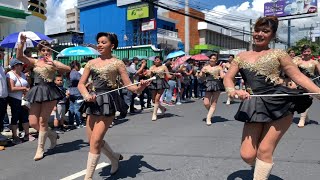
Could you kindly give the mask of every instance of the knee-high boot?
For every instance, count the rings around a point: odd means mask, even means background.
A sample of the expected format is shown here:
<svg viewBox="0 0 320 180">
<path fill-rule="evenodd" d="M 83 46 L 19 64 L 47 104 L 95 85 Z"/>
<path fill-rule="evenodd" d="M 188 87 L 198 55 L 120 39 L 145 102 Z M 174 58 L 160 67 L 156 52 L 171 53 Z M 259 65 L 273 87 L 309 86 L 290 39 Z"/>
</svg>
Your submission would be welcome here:
<svg viewBox="0 0 320 180">
<path fill-rule="evenodd" d="M 38 145 L 36 153 L 34 157 L 35 162 L 36 161 L 41 160 L 44 156 L 44 148 L 46 139 L 48 135 L 48 132 L 46 131 L 39 131 L 38 141 Z"/>
<path fill-rule="evenodd" d="M 56 147 L 57 143 L 57 139 L 59 139 L 59 135 L 54 131 L 50 130 L 48 132 L 48 137 L 51 143 L 49 150 L 50 149 L 54 149 L 52 148 Z"/>
<path fill-rule="evenodd" d="M 157 111 L 159 107 L 159 104 L 154 104 L 154 107 L 152 117 L 152 121 L 156 121 L 157 119 Z"/>
<path fill-rule="evenodd" d="M 87 165 L 86 174 L 84 180 L 92 180 L 93 175 L 95 171 L 95 169 L 99 160 L 100 156 L 100 154 L 93 154 L 89 152 L 88 156 Z"/>
<path fill-rule="evenodd" d="M 104 144 L 101 149 L 101 152 L 107 156 L 111 162 L 111 169 L 110 173 L 111 175 L 115 174 L 118 170 L 119 166 L 119 161 L 123 159 L 123 156 L 119 153 L 114 152 L 106 141 L 104 141 Z"/>
<path fill-rule="evenodd" d="M 209 111 L 208 112 L 206 120 L 206 123 L 209 127 L 212 123 L 211 122 L 212 115 L 213 115 L 215 111 L 215 107 L 210 107 Z"/>
<path fill-rule="evenodd" d="M 273 163 L 267 163 L 257 158 L 256 161 L 254 171 L 254 176 L 253 180 L 268 180 L 268 178 L 270 175 L 273 165 Z"/>
<path fill-rule="evenodd" d="M 226 105 L 230 105 L 231 104 L 231 100 L 232 100 L 230 96 L 228 96 L 226 103 Z"/>
<path fill-rule="evenodd" d="M 309 110 L 308 108 L 305 112 L 301 113 L 300 119 L 298 125 L 299 128 L 303 128 L 304 127 L 306 122 L 308 118 L 308 110 Z"/>
<path fill-rule="evenodd" d="M 161 111 L 160 115 L 164 115 L 167 110 L 165 107 L 160 104 L 159 103 L 159 108 Z"/>
</svg>

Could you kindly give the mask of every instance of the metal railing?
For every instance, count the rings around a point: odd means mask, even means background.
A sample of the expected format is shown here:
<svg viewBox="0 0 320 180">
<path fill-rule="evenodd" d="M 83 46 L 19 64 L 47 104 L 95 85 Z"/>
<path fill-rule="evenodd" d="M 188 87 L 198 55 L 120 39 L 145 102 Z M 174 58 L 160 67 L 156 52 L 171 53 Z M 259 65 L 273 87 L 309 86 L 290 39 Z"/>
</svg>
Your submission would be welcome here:
<svg viewBox="0 0 320 180">
<path fill-rule="evenodd" d="M 173 31 L 167 30 L 161 28 L 157 28 L 157 32 L 162 35 L 165 35 L 171 37 L 178 38 L 178 33 Z"/>
</svg>

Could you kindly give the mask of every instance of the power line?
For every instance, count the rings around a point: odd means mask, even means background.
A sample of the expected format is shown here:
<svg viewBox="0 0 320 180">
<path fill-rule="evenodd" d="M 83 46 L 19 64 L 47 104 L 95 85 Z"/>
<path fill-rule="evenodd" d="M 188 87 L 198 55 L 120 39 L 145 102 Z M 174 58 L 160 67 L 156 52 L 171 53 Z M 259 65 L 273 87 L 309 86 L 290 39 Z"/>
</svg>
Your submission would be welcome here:
<svg viewBox="0 0 320 180">
<path fill-rule="evenodd" d="M 251 33 L 247 31 L 243 31 L 243 29 L 240 29 L 233 27 L 219 24 L 215 22 L 210 21 L 205 19 L 191 14 L 187 14 L 178 10 L 178 9 L 169 8 L 169 7 L 162 5 L 161 5 L 158 3 L 156 3 L 151 0 L 144 0 L 144 1 L 154 5 L 162 8 L 176 13 L 179 14 L 186 16 L 188 16 L 201 21 L 205 22 L 209 24 L 215 25 L 226 29 L 235 31 L 236 32 L 242 33 L 247 35 L 251 35 Z"/>
<path fill-rule="evenodd" d="M 209 13 L 213 13 L 219 15 L 224 16 L 225 19 L 226 17 L 231 20 L 243 21 L 246 22 L 250 21 L 250 18 L 246 18 L 245 16 L 244 18 L 234 15 L 230 15 L 232 14 L 225 13 L 218 11 L 213 10 L 209 10 L 205 7 L 207 7 L 211 5 L 200 3 L 201 2 L 194 4 L 189 3 L 189 7 L 190 7 L 197 10 L 205 11 Z M 183 1 L 179 0 L 171 0 L 171 2 L 174 2 L 178 4 L 185 5 Z M 199 4 L 201 4 L 204 6 L 199 6 Z M 166 3 L 161 3 L 164 4 Z"/>
</svg>

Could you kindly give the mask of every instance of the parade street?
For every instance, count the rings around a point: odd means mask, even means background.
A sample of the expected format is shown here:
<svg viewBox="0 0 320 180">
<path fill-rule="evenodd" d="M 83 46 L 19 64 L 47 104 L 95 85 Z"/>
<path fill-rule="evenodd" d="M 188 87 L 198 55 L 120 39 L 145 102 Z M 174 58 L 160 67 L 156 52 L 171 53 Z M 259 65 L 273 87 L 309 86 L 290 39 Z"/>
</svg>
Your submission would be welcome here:
<svg viewBox="0 0 320 180">
<path fill-rule="evenodd" d="M 226 96 L 224 93 L 220 98 L 211 126 L 207 126 L 203 120 L 207 113 L 200 99 L 190 103 L 185 103 L 179 106 L 167 107 L 169 109 L 164 117 L 159 117 L 158 121 L 151 121 L 151 110 L 144 110 L 142 114 L 130 115 L 125 119 L 117 121 L 115 125 L 105 137 L 114 150 L 122 153 L 124 158 L 116 175 L 110 176 L 110 163 L 106 156 L 101 155 L 96 172 L 93 179 L 128 179 L 151 180 L 219 180 L 252 179 L 251 167 L 244 163 L 239 154 L 240 143 L 243 123 L 235 121 L 233 117 L 240 103 L 234 103 L 229 106 L 225 105 Z M 66 132 L 60 136 L 57 147 L 53 150 L 47 151 L 44 159 L 36 162 L 33 159 L 37 144 L 37 141 L 25 143 L 8 148 L 0 153 L 0 179 L 17 180 L 31 179 L 36 180 L 69 180 L 74 179 L 79 180 L 84 178 L 89 147 L 87 141 L 84 128 Z M 320 104 L 316 99 L 309 112 L 311 123 L 302 128 L 297 127 L 297 115 L 289 130 L 281 141 L 274 155 L 274 167 L 270 177 L 271 180 L 317 180 L 320 176 L 320 141 L 318 120 Z M 47 149 L 51 141 L 46 141 Z"/>
</svg>

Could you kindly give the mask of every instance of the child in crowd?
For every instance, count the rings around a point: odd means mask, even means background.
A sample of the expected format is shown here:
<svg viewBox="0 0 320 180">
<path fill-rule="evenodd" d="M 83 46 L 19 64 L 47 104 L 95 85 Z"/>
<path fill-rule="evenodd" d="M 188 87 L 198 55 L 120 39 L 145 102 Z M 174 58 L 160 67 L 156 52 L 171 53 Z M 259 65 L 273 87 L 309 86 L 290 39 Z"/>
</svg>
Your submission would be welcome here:
<svg viewBox="0 0 320 180">
<path fill-rule="evenodd" d="M 60 74 L 55 77 L 55 81 L 54 81 L 56 85 L 60 90 L 66 94 L 66 97 L 61 100 L 59 100 L 57 104 L 54 108 L 53 112 L 54 118 L 54 131 L 59 134 L 59 133 L 63 133 L 65 130 L 65 126 L 64 122 L 66 118 L 65 113 L 66 115 L 66 106 L 67 98 L 69 97 L 69 93 L 68 92 L 63 86 L 63 78 Z"/>
</svg>

